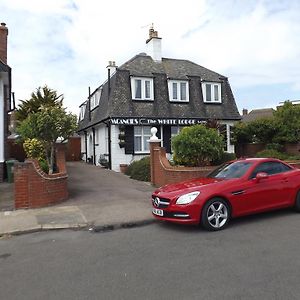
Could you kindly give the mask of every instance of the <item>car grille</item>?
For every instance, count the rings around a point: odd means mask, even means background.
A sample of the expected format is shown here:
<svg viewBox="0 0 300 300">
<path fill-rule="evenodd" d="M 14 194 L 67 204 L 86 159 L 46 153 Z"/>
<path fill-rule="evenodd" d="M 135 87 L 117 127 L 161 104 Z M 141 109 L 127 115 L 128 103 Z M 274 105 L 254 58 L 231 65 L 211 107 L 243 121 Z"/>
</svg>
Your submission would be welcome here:
<svg viewBox="0 0 300 300">
<path fill-rule="evenodd" d="M 166 208 L 168 207 L 170 203 L 170 199 L 162 198 L 152 195 L 152 202 L 154 207 L 159 208 Z M 158 207 L 155 203 L 155 198 L 158 198 L 159 200 L 159 204 Z"/>
</svg>

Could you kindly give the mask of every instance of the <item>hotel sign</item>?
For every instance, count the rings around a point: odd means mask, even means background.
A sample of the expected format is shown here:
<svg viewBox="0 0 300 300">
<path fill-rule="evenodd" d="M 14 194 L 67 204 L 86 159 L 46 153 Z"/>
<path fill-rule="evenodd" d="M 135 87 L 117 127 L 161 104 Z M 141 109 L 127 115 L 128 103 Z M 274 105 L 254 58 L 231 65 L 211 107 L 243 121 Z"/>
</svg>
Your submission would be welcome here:
<svg viewBox="0 0 300 300">
<path fill-rule="evenodd" d="M 111 122 L 112 125 L 149 125 L 147 126 L 154 125 L 165 125 L 184 126 L 200 124 L 204 124 L 207 122 L 206 121 L 202 119 L 192 118 L 176 118 L 178 119 L 172 118 L 162 118 L 111 118 L 110 122 Z"/>
</svg>

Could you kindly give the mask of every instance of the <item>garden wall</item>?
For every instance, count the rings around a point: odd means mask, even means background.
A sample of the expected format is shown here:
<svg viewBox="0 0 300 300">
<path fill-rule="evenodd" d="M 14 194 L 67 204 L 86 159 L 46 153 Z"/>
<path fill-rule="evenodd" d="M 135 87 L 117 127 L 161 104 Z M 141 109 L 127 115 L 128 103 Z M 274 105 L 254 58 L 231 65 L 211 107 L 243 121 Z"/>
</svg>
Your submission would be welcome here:
<svg viewBox="0 0 300 300">
<path fill-rule="evenodd" d="M 17 162 L 14 166 L 15 201 L 15 209 L 26 208 L 36 208 L 58 203 L 67 199 L 68 195 L 67 180 L 68 176 L 66 172 L 65 155 L 65 150 L 62 144 L 57 149 L 56 156 L 59 173 L 48 175 L 41 170 L 37 161 L 32 159 L 31 160 L 27 160 L 23 163 Z"/>
<path fill-rule="evenodd" d="M 205 167 L 185 167 L 171 166 L 167 158 L 166 157 L 166 153 L 165 148 L 160 147 L 160 141 L 156 142 L 151 141 L 150 144 L 150 157 L 151 179 L 151 183 L 156 186 L 160 186 L 171 183 L 174 183 L 199 177 L 207 175 L 207 174 L 217 167 L 212 167 L 211 166 Z"/>
</svg>

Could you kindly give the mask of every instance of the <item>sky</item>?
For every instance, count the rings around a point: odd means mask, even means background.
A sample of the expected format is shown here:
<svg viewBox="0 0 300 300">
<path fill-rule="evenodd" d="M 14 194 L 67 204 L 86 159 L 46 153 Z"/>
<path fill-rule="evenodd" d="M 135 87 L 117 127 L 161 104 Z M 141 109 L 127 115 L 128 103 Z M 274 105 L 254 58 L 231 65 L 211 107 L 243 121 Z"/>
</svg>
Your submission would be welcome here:
<svg viewBox="0 0 300 300">
<path fill-rule="evenodd" d="M 46 85 L 64 95 L 64 106 L 74 114 L 79 114 L 79 105 L 87 99 L 89 86 L 92 91 L 106 80 L 108 61 L 114 61 L 120 66 L 138 53 L 146 52 L 146 41 L 151 23 L 162 39 L 162 57 L 187 59 L 228 77 L 240 112 L 245 108 L 249 110 L 257 108 L 275 107 L 281 102 L 287 100 L 300 100 L 300 0 L 202 0 L 168 1 L 112 0 L 108 1 L 92 0 L 0 0 L 0 22 L 5 22 L 9 30 L 8 43 L 8 63 L 12 69 L 12 82 L 16 100 L 29 99 L 31 94 L 37 87 Z"/>
</svg>

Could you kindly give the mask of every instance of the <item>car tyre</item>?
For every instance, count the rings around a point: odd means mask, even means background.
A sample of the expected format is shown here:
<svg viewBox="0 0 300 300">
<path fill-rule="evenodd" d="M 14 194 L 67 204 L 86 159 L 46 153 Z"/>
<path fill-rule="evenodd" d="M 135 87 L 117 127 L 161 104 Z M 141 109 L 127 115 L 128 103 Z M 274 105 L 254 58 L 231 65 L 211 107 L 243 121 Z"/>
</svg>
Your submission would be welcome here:
<svg viewBox="0 0 300 300">
<path fill-rule="evenodd" d="M 201 217 L 201 225 L 207 230 L 212 231 L 216 231 L 224 229 L 227 225 L 229 221 L 230 217 L 230 208 L 228 204 L 224 199 L 220 198 L 213 198 L 208 201 L 205 204 L 202 210 Z"/>
<path fill-rule="evenodd" d="M 300 212 L 300 192 L 299 190 L 296 196 L 295 204 L 295 208 L 297 212 Z"/>
</svg>

